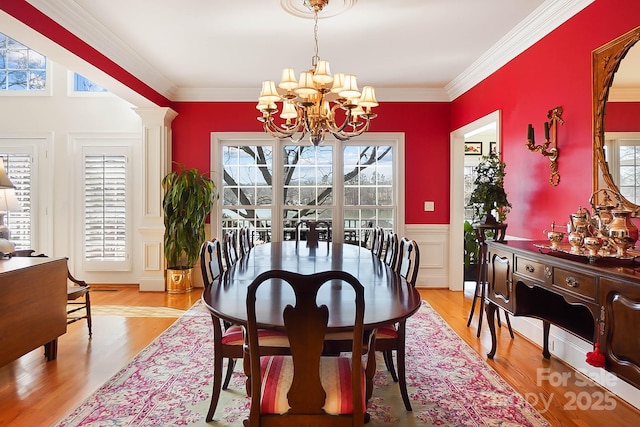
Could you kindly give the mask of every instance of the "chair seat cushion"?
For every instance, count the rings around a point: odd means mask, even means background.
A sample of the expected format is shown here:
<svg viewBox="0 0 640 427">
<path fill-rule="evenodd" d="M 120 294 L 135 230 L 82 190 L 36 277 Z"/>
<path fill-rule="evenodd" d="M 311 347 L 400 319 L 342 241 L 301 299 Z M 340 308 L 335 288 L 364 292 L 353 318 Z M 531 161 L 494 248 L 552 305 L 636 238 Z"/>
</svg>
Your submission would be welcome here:
<svg viewBox="0 0 640 427">
<path fill-rule="evenodd" d="M 376 340 L 393 339 L 399 338 L 398 337 L 398 333 L 397 329 L 396 324 L 388 324 L 390 325 L 385 325 L 377 329 L 376 338 Z"/>
<path fill-rule="evenodd" d="M 290 345 L 286 333 L 281 331 L 270 329 L 260 329 L 258 332 L 259 342 L 261 346 L 274 347 L 289 347 Z M 239 325 L 232 325 L 224 331 L 222 339 L 222 344 L 227 345 L 236 345 L 240 346 L 244 345 L 243 327 Z"/>
<path fill-rule="evenodd" d="M 293 379 L 293 361 L 291 356 L 265 356 L 261 358 L 262 390 L 261 413 L 276 414 L 286 413 L 290 407 L 288 402 L 287 395 Z M 347 357 L 322 357 L 320 361 L 320 368 L 321 382 L 326 394 L 324 410 L 329 414 L 336 415 L 353 413 L 353 405 L 351 387 L 351 359 Z M 362 376 L 362 408 L 366 411 L 365 392 L 365 374 L 363 369 Z"/>
</svg>

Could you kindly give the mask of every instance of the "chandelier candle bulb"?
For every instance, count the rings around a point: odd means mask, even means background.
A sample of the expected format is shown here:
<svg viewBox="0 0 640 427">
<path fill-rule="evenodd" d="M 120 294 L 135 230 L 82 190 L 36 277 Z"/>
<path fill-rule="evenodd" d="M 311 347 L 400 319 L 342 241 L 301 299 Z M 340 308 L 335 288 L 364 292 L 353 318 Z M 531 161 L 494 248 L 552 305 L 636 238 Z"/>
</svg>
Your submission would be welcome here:
<svg viewBox="0 0 640 427">
<path fill-rule="evenodd" d="M 342 89 L 344 85 L 345 74 L 341 73 L 337 73 L 334 77 L 333 85 L 331 89 L 332 94 L 333 93 L 339 93 Z"/>
<path fill-rule="evenodd" d="M 333 78 L 330 73 L 330 67 L 328 61 L 320 60 L 317 64 L 314 72 L 313 81 L 319 83 L 323 85 L 325 84 L 329 84 L 333 82 Z"/>
<path fill-rule="evenodd" d="M 282 72 L 281 80 L 278 86 L 283 89 L 289 91 L 296 89 L 298 85 L 298 82 L 295 75 L 295 71 L 291 68 L 285 68 Z"/>
<path fill-rule="evenodd" d="M 341 91 L 339 93 L 339 97 L 350 98 L 359 98 L 361 95 L 360 91 L 358 90 L 356 76 L 352 74 L 345 75 L 344 84 Z"/>
<path fill-rule="evenodd" d="M 295 91 L 299 96 L 307 97 L 316 93 L 317 93 L 313 79 L 313 74 L 309 71 L 301 73 L 298 88 L 295 89 Z"/>
<path fill-rule="evenodd" d="M 361 97 L 357 104 L 361 107 L 375 107 L 379 105 L 375 97 L 375 92 L 373 86 L 364 86 L 363 88 Z"/>
<path fill-rule="evenodd" d="M 260 94 L 259 101 L 264 101 L 267 103 L 273 103 L 280 100 L 281 98 L 277 91 L 275 86 L 275 82 L 271 80 L 263 81 L 262 89 Z"/>
</svg>

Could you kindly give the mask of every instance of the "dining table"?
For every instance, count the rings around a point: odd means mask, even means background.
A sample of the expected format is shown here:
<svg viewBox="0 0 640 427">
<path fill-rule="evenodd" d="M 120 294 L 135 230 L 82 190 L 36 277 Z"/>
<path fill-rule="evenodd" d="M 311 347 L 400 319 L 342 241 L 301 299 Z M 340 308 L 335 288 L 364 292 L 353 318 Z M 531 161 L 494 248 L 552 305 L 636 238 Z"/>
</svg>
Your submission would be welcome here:
<svg viewBox="0 0 640 427">
<path fill-rule="evenodd" d="M 364 329 L 370 330 L 406 319 L 415 313 L 421 306 L 421 296 L 413 286 L 368 249 L 357 245 L 333 242 L 308 245 L 305 241 L 282 241 L 257 245 L 223 273 L 218 284 L 203 291 L 202 300 L 205 305 L 215 316 L 233 324 L 247 325 L 246 289 L 258 275 L 269 270 L 283 270 L 304 274 L 309 274 L 334 270 L 348 272 L 357 278 L 365 289 Z M 353 290 L 337 282 L 321 288 L 317 296 L 318 305 L 326 304 L 330 312 L 327 332 L 347 331 L 353 328 L 355 313 Z M 273 279 L 259 288 L 257 296 L 256 318 L 260 327 L 283 327 L 282 312 L 288 304 L 295 305 L 295 297 L 291 288 Z"/>
</svg>

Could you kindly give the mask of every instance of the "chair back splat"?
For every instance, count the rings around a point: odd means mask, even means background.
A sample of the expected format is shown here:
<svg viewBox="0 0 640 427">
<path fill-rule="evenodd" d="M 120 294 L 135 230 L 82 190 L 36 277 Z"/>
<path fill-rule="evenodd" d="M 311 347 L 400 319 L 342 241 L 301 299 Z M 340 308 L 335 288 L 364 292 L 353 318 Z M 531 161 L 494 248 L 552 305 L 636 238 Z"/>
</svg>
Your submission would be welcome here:
<svg viewBox="0 0 640 427">
<path fill-rule="evenodd" d="M 296 225 L 296 245 L 302 240 L 307 242 L 307 246 L 311 248 L 318 246 L 319 241 L 326 241 L 328 246 L 332 239 L 331 225 L 328 221 L 322 220 L 315 221 L 307 220 L 300 220 Z"/>
<path fill-rule="evenodd" d="M 419 248 L 416 242 L 405 237 L 403 237 L 399 243 L 399 249 L 396 267 L 397 272 L 402 276 L 413 286 L 415 286 L 420 263 L 420 257 Z"/>
<path fill-rule="evenodd" d="M 395 270 L 395 266 L 397 261 L 399 245 L 398 237 L 396 233 L 391 230 L 387 235 L 385 246 L 384 262 L 393 270 Z"/>
<path fill-rule="evenodd" d="M 237 246 L 236 235 L 233 231 L 229 231 L 225 233 L 223 240 L 222 252 L 225 260 L 226 268 L 228 269 L 237 262 L 238 258 Z"/>
<path fill-rule="evenodd" d="M 364 288 L 356 278 L 346 272 L 330 271 L 307 275 L 278 270 L 271 270 L 260 275 L 249 285 L 247 293 L 247 312 L 248 318 L 247 333 L 251 375 L 251 403 L 250 416 L 245 425 L 256 425 L 301 426 L 305 425 L 340 426 L 363 426 L 365 414 L 365 380 L 361 358 L 363 338 L 364 300 Z M 288 337 L 292 356 L 262 356 L 258 346 L 256 296 L 258 288 L 271 281 L 279 281 L 278 286 L 291 286 L 296 297 L 296 306 L 287 305 L 282 314 L 282 321 Z M 324 338 L 330 316 L 330 309 L 325 305 L 318 306 L 316 299 L 319 289 L 323 286 L 331 286 L 331 292 L 344 292 L 348 297 L 343 295 L 337 298 L 354 298 L 355 306 L 352 352 L 355 357 L 322 357 Z M 333 376 L 326 373 L 336 369 L 347 369 L 348 375 Z M 373 332 L 369 348 L 373 349 Z M 329 382 L 328 378 L 333 378 L 335 382 Z M 337 283 L 342 283 L 341 287 L 337 288 Z M 262 394 L 261 390 L 271 390 Z"/>
</svg>

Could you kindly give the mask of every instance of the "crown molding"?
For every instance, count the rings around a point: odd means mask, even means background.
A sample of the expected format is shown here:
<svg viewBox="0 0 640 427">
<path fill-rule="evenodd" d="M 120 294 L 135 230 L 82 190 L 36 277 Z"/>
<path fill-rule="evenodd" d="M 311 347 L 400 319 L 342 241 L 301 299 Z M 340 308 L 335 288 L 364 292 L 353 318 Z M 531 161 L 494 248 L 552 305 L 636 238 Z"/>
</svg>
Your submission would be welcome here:
<svg viewBox="0 0 640 427">
<path fill-rule="evenodd" d="M 73 0 L 58 0 L 54 1 L 44 0 L 26 0 L 64 28 L 73 28 L 76 36 L 94 48 L 165 97 L 171 100 L 176 88 L 172 82 L 160 74 L 158 70 L 142 59 L 139 55 L 101 23 L 96 20 Z"/>
<path fill-rule="evenodd" d="M 468 68 L 444 87 L 452 101 L 476 85 L 523 52 L 586 7 L 596 0 L 547 0 L 525 19 L 504 36 Z"/>
<path fill-rule="evenodd" d="M 449 102 L 455 99 L 479 83 L 590 4 L 596 0 L 547 0 L 502 38 L 462 73 L 443 88 L 376 88 L 376 96 L 383 102 Z M 83 9 L 74 0 L 58 0 L 54 2 L 46 0 L 26 0 L 35 7 L 65 28 L 74 28 L 75 35 L 93 47 L 164 96 L 173 101 L 209 101 L 214 102 L 253 101 L 257 100 L 256 89 L 238 88 L 183 88 L 177 87 L 148 63 L 140 58 L 128 45 L 118 38 Z"/>
<path fill-rule="evenodd" d="M 259 89 L 253 88 L 178 88 L 175 93 L 171 101 L 180 102 L 256 102 L 259 95 Z M 380 103 L 389 102 L 449 102 L 449 98 L 447 92 L 443 89 L 413 88 L 376 88 L 376 97 Z"/>
</svg>

